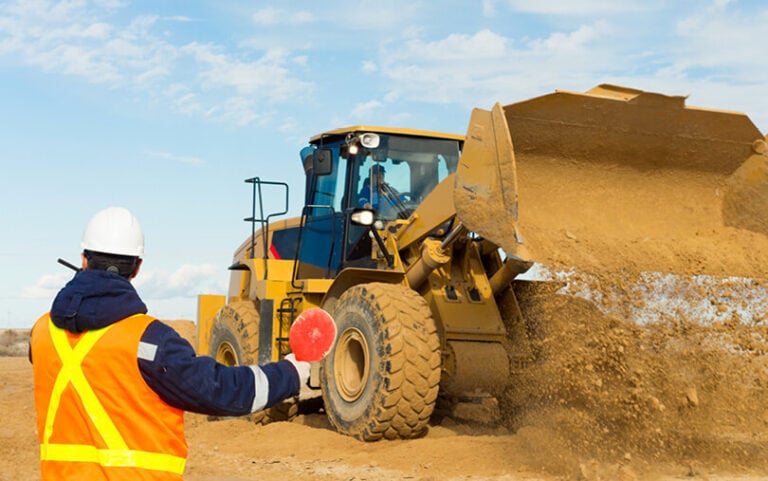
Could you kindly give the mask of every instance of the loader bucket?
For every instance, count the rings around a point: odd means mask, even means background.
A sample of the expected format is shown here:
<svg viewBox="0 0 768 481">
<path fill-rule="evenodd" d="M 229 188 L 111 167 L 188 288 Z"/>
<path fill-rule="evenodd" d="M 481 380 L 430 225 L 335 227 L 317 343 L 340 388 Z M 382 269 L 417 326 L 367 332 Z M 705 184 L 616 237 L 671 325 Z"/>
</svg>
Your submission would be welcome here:
<svg viewBox="0 0 768 481">
<path fill-rule="evenodd" d="M 454 200 L 458 219 L 470 230 L 479 234 L 502 247 L 508 255 L 518 260 L 522 266 L 520 271 L 525 271 L 531 264 L 517 228 L 518 213 L 517 172 L 515 162 L 515 154 L 502 106 L 497 103 L 490 112 L 480 109 L 473 110 L 462 153 L 457 170 Z"/>
<path fill-rule="evenodd" d="M 498 154 L 497 158 L 509 158 L 516 171 L 511 175 L 509 166 L 498 174 L 514 180 L 515 202 L 519 201 L 519 220 L 509 213 L 510 200 L 502 208 L 494 207 L 483 215 L 507 226 L 504 234 L 498 226 L 489 238 L 506 249 L 499 239 L 522 239 L 532 260 L 561 269 L 588 271 L 651 271 L 690 275 L 765 277 L 768 264 L 768 180 L 764 137 L 745 114 L 686 106 L 684 97 L 670 96 L 603 84 L 585 93 L 560 91 L 502 107 L 515 152 Z M 471 124 L 464 150 L 473 142 Z M 472 218 L 471 211 L 458 214 Z M 494 127 L 504 123 L 493 120 Z"/>
</svg>

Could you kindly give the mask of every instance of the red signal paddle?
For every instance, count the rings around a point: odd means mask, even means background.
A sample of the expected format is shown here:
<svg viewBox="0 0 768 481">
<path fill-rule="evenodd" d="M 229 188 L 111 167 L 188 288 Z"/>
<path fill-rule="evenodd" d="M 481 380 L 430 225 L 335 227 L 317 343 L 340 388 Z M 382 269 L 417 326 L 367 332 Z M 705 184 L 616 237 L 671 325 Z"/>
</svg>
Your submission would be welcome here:
<svg viewBox="0 0 768 481">
<path fill-rule="evenodd" d="M 316 362 L 322 360 L 331 350 L 335 342 L 337 330 L 336 325 L 331 315 L 321 308 L 311 308 L 302 312 L 292 324 L 289 335 L 289 344 L 297 360 L 309 362 Z"/>
</svg>

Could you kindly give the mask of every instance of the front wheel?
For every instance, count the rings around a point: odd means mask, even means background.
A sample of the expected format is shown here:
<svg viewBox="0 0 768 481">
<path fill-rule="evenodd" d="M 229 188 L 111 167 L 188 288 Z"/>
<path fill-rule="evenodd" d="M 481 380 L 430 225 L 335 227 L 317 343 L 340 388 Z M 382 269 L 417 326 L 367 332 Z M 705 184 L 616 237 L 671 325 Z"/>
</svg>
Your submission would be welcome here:
<svg viewBox="0 0 768 481">
<path fill-rule="evenodd" d="M 440 345 L 435 323 L 424 299 L 414 291 L 404 286 L 380 283 L 371 283 L 352 287 L 341 296 L 334 308 L 334 318 L 337 322 L 338 336 L 335 348 L 324 361 L 322 386 L 325 408 L 330 421 L 338 431 L 364 441 L 418 437 L 425 432 L 437 398 L 440 376 Z"/>
</svg>

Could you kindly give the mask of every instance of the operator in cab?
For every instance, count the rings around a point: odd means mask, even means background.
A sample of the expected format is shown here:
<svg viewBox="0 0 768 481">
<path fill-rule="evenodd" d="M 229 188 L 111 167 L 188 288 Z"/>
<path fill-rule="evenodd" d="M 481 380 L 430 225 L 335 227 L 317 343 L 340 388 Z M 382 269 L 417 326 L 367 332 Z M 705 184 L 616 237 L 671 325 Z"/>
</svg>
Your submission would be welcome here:
<svg viewBox="0 0 768 481">
<path fill-rule="evenodd" d="M 386 182 L 385 177 L 386 171 L 384 166 L 377 163 L 372 166 L 370 170 L 370 176 L 366 178 L 358 195 L 358 207 L 363 207 L 372 208 L 380 212 L 384 217 L 388 217 L 387 212 L 393 211 L 398 214 L 404 211 L 403 201 L 404 201 L 403 195 L 396 189 Z"/>
</svg>

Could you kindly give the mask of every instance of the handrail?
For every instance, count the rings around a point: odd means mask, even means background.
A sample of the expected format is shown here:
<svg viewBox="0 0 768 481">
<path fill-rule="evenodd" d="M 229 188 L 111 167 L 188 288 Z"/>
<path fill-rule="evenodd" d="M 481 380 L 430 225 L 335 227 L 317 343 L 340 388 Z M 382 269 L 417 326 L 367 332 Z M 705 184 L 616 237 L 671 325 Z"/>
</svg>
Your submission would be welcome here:
<svg viewBox="0 0 768 481">
<path fill-rule="evenodd" d="M 256 224 L 258 221 L 263 232 L 263 253 L 262 258 L 264 262 L 264 279 L 267 280 L 267 269 L 269 230 L 269 222 L 271 218 L 287 214 L 289 202 L 289 188 L 288 184 L 284 182 L 266 181 L 262 180 L 258 177 L 245 179 L 245 182 L 253 184 L 252 203 L 251 217 L 244 218 L 244 221 L 251 223 L 251 258 L 256 260 L 255 249 L 255 240 Z M 271 213 L 264 217 L 262 185 L 284 186 L 285 190 L 285 204 L 283 210 Z M 256 201 L 258 195 L 259 217 L 256 217 Z"/>
</svg>

